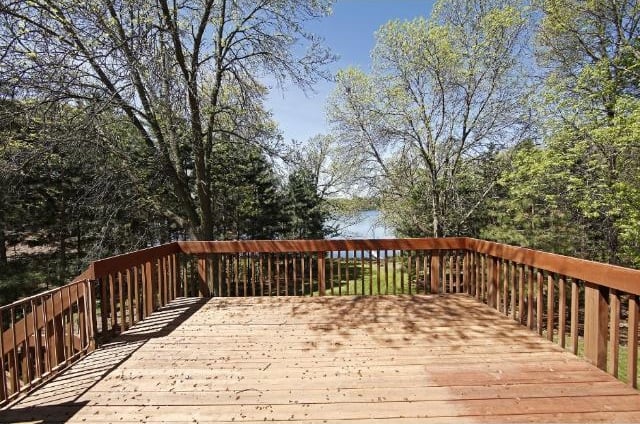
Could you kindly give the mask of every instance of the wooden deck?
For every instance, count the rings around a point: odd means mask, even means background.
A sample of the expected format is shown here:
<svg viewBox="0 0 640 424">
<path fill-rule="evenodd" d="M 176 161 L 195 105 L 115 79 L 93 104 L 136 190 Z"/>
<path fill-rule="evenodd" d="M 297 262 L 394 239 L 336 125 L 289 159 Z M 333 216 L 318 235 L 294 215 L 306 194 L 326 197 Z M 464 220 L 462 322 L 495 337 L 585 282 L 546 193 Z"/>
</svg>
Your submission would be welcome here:
<svg viewBox="0 0 640 424">
<path fill-rule="evenodd" d="M 121 336 L 118 340 L 96 351 L 17 404 L 0 413 L 1 422 L 310 422 L 366 422 L 381 421 L 397 423 L 452 422 L 640 422 L 640 393 L 466 295 L 437 296 L 337 297 L 311 298 L 254 298 L 178 299 Z"/>
</svg>

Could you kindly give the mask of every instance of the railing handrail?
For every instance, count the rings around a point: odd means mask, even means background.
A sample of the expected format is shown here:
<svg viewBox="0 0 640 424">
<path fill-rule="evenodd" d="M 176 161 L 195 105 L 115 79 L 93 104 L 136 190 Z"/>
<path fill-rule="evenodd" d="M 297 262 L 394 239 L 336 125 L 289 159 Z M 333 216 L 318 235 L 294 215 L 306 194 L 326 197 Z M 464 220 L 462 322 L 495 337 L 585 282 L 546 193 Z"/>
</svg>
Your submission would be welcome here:
<svg viewBox="0 0 640 424">
<path fill-rule="evenodd" d="M 467 238 L 467 249 L 472 251 L 515 262 L 583 281 L 618 290 L 631 294 L 640 295 L 640 270 L 603 263 L 552 253 L 477 239 Z"/>
<path fill-rule="evenodd" d="M 230 241 L 183 241 L 170 243 L 125 254 L 94 261 L 82 276 L 93 280 L 99 275 L 104 275 L 172 253 L 194 254 L 237 253 L 329 252 L 334 251 L 385 250 L 466 250 L 520 263 L 547 271 L 640 296 L 640 270 L 521 247 L 466 237 L 454 237 L 450 238 L 409 238 L 387 239 L 339 239 L 317 240 L 252 240 Z"/>
<path fill-rule="evenodd" d="M 312 252 L 376 250 L 463 250 L 467 248 L 467 239 L 463 237 L 454 238 L 407 238 L 385 239 L 330 239 L 308 240 L 250 240 L 228 241 L 197 241 L 177 242 L 182 253 L 191 254 L 230 253 L 241 253 L 245 252 L 256 253 Z"/>
</svg>

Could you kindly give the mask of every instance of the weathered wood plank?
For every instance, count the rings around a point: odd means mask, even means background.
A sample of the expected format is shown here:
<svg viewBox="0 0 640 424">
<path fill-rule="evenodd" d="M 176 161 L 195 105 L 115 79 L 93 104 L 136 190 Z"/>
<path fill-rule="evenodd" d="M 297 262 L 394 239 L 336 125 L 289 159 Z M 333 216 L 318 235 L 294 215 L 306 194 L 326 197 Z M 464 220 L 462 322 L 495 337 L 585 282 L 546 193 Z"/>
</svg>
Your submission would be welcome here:
<svg viewBox="0 0 640 424">
<path fill-rule="evenodd" d="M 301 421 L 308 422 L 472 422 L 563 422 L 608 421 L 633 422 L 640 414 L 640 394 L 606 373 L 567 352 L 506 316 L 466 295 L 422 296 L 214 298 L 183 319 L 154 331 L 154 323 L 176 316 L 170 303 L 122 335 L 121 340 L 91 354 L 58 377 L 0 415 L 0 421 L 95 422 L 185 422 Z"/>
</svg>

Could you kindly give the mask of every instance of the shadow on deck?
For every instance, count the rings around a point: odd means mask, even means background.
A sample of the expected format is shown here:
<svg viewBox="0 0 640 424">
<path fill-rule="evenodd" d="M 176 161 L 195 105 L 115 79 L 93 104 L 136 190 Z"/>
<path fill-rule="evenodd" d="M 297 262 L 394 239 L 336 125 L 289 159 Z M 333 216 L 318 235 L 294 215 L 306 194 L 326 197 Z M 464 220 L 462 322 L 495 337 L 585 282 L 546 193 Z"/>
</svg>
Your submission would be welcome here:
<svg viewBox="0 0 640 424">
<path fill-rule="evenodd" d="M 80 410 L 90 403 L 86 400 L 82 400 L 82 397 L 128 359 L 149 340 L 160 337 L 166 337 L 185 320 L 194 314 L 207 302 L 203 298 L 181 298 L 155 312 L 149 317 L 92 353 L 41 387 L 30 393 L 26 397 L 1 412 L 0 422 L 64 422 L 71 418 Z"/>
</svg>

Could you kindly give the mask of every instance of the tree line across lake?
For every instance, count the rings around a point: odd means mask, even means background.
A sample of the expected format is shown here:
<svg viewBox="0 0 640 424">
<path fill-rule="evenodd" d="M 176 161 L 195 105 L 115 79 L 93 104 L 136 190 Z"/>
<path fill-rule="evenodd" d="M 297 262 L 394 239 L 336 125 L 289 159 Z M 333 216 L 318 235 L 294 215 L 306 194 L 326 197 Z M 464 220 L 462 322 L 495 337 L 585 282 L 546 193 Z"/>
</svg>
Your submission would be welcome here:
<svg viewBox="0 0 640 424">
<path fill-rule="evenodd" d="M 330 224 L 337 215 L 357 217 L 357 211 L 374 206 L 399 236 L 473 236 L 629 266 L 640 266 L 640 7 L 635 0 L 522 0 L 439 0 L 429 16 L 385 23 L 375 34 L 371 71 L 348 67 L 331 76 L 327 66 L 336 59 L 319 38 L 305 30 L 305 22 L 324 18 L 331 11 L 331 1 L 277 0 L 188 0 L 181 2 L 133 0 L 58 1 L 15 1 L 0 8 L 0 304 L 41 288 L 42 284 L 62 284 L 93 259 L 176 239 L 320 238 L 337 232 Z M 309 88 L 324 78 L 336 82 L 327 104 L 328 132 L 303 142 L 284 142 L 264 101 L 269 90 L 262 80 L 266 74 L 277 83 Z"/>
</svg>

